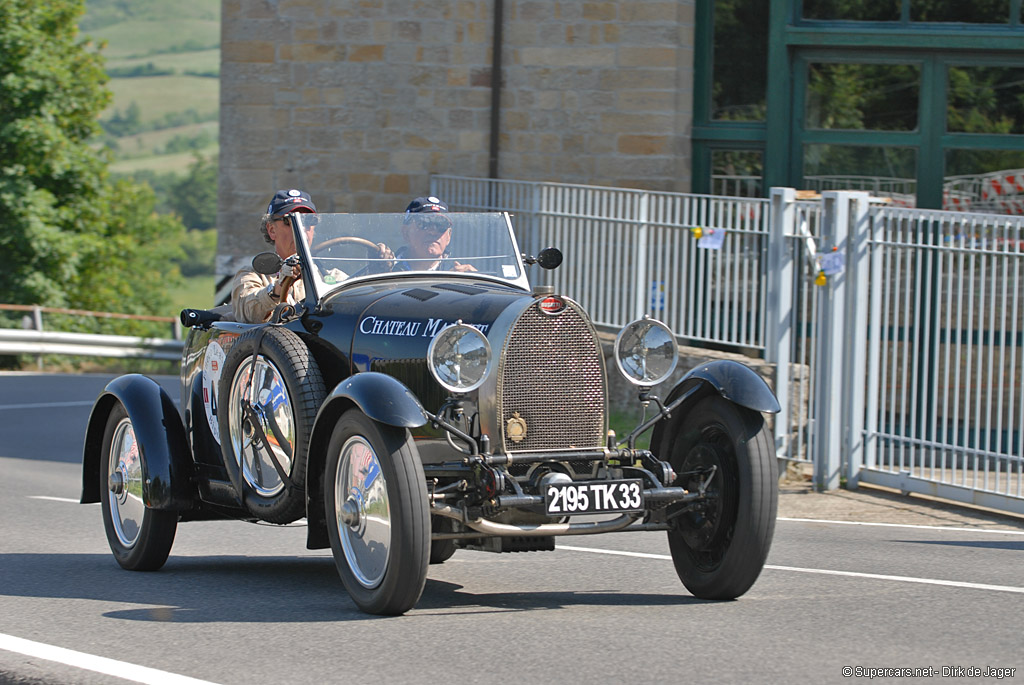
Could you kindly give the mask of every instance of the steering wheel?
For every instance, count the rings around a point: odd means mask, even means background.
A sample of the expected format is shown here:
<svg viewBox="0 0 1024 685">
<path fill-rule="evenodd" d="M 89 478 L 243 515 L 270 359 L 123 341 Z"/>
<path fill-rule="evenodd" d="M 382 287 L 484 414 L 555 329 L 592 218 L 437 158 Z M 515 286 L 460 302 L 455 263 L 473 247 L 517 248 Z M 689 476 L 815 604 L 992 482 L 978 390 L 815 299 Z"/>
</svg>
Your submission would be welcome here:
<svg viewBox="0 0 1024 685">
<path fill-rule="evenodd" d="M 343 236 L 330 239 L 311 247 L 311 255 L 317 255 L 336 245 L 348 243 L 362 245 L 368 248 L 376 250 L 383 257 L 383 253 L 378 244 L 363 238 L 351 236 Z"/>
</svg>

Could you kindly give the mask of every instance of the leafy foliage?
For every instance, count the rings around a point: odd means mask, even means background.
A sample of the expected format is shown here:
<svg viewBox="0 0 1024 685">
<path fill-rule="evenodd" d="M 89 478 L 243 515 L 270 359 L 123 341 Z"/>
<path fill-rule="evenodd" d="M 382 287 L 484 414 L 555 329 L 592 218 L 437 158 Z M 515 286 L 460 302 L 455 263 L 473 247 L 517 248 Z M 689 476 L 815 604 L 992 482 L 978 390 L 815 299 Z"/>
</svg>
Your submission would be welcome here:
<svg viewBox="0 0 1024 685">
<path fill-rule="evenodd" d="M 98 132 L 97 117 L 110 101 L 102 57 L 78 36 L 76 24 L 84 9 L 83 0 L 4 0 L 0 5 L 0 185 L 0 247 L 7 261 L 0 273 L 0 301 L 141 313 L 166 313 L 164 286 L 180 278 L 177 267 L 162 256 L 168 245 L 180 242 L 184 229 L 177 217 L 156 215 L 153 190 L 125 181 L 110 181 L 105 153 L 88 144 Z"/>
</svg>

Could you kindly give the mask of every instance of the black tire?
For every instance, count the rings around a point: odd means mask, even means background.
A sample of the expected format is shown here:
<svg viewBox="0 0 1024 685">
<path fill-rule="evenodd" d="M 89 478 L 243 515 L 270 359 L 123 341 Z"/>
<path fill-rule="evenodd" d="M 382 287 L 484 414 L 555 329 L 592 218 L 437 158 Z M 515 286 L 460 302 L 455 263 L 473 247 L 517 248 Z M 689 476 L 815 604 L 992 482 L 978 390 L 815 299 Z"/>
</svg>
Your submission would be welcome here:
<svg viewBox="0 0 1024 685">
<path fill-rule="evenodd" d="M 455 540 L 449 539 L 443 540 L 432 540 L 430 550 L 429 562 L 431 565 L 440 564 L 452 557 L 456 550 Z M 453 529 L 451 523 L 451 519 L 439 516 L 434 516 L 431 520 L 431 531 L 438 533 L 450 533 Z"/>
<path fill-rule="evenodd" d="M 154 571 L 160 569 L 167 560 L 176 532 L 178 512 L 152 509 L 145 506 L 142 495 L 143 477 L 141 456 L 131 421 L 123 405 L 118 401 L 108 418 L 103 435 L 100 471 L 101 506 L 105 530 L 109 545 L 118 564 L 127 570 L 140 571 Z M 111 488 L 112 480 L 117 482 L 117 488 Z"/>
<path fill-rule="evenodd" d="M 305 344 L 293 331 L 272 325 L 264 329 L 253 329 L 240 336 L 227 354 L 218 390 L 218 403 L 221 409 L 218 416 L 222 455 L 227 470 L 247 509 L 258 518 L 273 523 L 289 523 L 305 516 L 305 482 L 308 446 L 316 415 L 326 396 L 325 384 L 318 366 Z M 253 354 L 258 339 L 260 346 L 256 365 L 256 390 L 258 410 L 255 423 L 246 415 L 243 400 L 248 404 Z M 293 487 L 288 487 L 258 436 L 260 432 L 267 436 L 269 445 Z"/>
<path fill-rule="evenodd" d="M 772 440 L 761 414 L 731 403 L 716 394 L 700 399 L 688 413 L 680 417 L 664 438 L 659 453 L 669 460 L 677 474 L 676 484 L 696 492 L 703 477 L 697 472 L 714 465 L 716 471 L 707 491 L 711 498 L 674 518 L 668 539 L 676 571 L 686 588 L 697 598 L 721 600 L 734 599 L 747 591 L 759 576 L 768 555 L 773 535 L 778 499 L 778 468 Z"/>
<path fill-rule="evenodd" d="M 374 422 L 357 409 L 351 409 L 342 415 L 334 429 L 327 452 L 324 480 L 324 503 L 332 552 L 342 581 L 356 605 L 367 614 L 396 615 L 404 613 L 416 604 L 425 586 L 430 548 L 430 523 L 425 476 L 419 456 L 408 431 Z"/>
</svg>

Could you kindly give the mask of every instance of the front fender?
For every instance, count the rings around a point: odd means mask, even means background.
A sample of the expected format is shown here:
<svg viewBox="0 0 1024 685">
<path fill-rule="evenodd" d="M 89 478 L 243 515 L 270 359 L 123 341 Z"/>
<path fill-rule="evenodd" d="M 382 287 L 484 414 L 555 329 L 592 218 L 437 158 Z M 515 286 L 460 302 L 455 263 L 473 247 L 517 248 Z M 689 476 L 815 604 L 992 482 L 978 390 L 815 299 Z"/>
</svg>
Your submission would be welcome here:
<svg viewBox="0 0 1024 685">
<path fill-rule="evenodd" d="M 139 447 L 143 473 L 143 502 L 149 509 L 186 510 L 192 508 L 193 498 L 189 487 L 192 462 L 183 425 L 176 407 L 166 392 L 153 379 L 137 374 L 130 374 L 113 379 L 105 388 L 93 407 L 87 427 L 84 445 L 82 503 L 96 503 L 101 499 L 100 475 L 103 435 L 110 413 L 118 402 L 124 406 L 131 421 Z"/>
<path fill-rule="evenodd" d="M 682 403 L 672 413 L 672 418 L 659 421 L 655 426 L 651 439 L 652 450 L 657 451 L 668 424 L 687 413 L 695 402 L 710 393 L 716 392 L 726 400 L 755 411 L 767 413 L 778 413 L 781 408 L 775 395 L 763 378 L 747 366 L 731 360 L 717 360 L 698 365 L 684 376 L 672 389 L 665 401 L 665 405 L 669 405 L 683 397 Z"/>
<path fill-rule="evenodd" d="M 686 374 L 673 390 L 670 397 L 677 396 L 684 385 L 698 379 L 707 383 L 717 391 L 723 398 L 736 404 L 759 412 L 770 413 L 778 413 L 781 408 L 773 392 L 764 379 L 746 365 L 730 360 L 716 360 L 699 365 Z"/>
<path fill-rule="evenodd" d="M 425 409 L 408 387 L 392 377 L 382 373 L 366 371 L 352 375 L 339 383 L 330 393 L 319 410 L 313 428 L 307 460 L 307 547 L 311 549 L 329 547 L 323 510 L 322 483 L 322 474 L 326 453 L 334 427 L 341 415 L 349 408 L 357 407 L 369 418 L 381 423 L 401 428 L 411 428 L 424 425 L 427 421 Z"/>
</svg>

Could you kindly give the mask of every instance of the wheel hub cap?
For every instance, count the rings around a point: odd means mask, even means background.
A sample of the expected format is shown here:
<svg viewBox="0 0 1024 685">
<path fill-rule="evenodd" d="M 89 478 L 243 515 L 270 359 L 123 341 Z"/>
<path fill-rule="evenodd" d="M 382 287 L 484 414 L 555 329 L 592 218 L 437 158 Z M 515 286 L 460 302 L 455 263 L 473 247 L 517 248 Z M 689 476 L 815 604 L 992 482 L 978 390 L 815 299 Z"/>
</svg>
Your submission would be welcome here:
<svg viewBox="0 0 1024 685">
<path fill-rule="evenodd" d="M 139 452 L 139 448 L 131 422 L 127 417 L 116 425 L 111 445 L 111 453 L 109 457 L 108 488 L 108 498 L 114 530 L 120 542 L 126 547 L 132 547 L 138 540 L 145 511 L 143 499 L 143 479 L 142 462 Z"/>
<path fill-rule="evenodd" d="M 285 486 L 274 464 L 275 458 L 286 474 L 291 474 L 292 459 L 289 455 L 295 455 L 296 431 L 295 416 L 282 374 L 270 361 L 260 355 L 254 367 L 251 359 L 240 365 L 232 381 L 229 402 L 229 423 L 231 444 L 245 482 L 262 497 L 272 497 L 282 491 Z M 266 439 L 266 443 L 259 437 L 261 432 Z"/>
<path fill-rule="evenodd" d="M 353 575 L 360 584 L 369 589 L 375 588 L 382 582 L 388 565 L 391 543 L 391 512 L 385 479 L 379 458 L 367 440 L 360 436 L 353 436 L 342 446 L 335 480 L 335 521 L 347 564 Z"/>
</svg>

